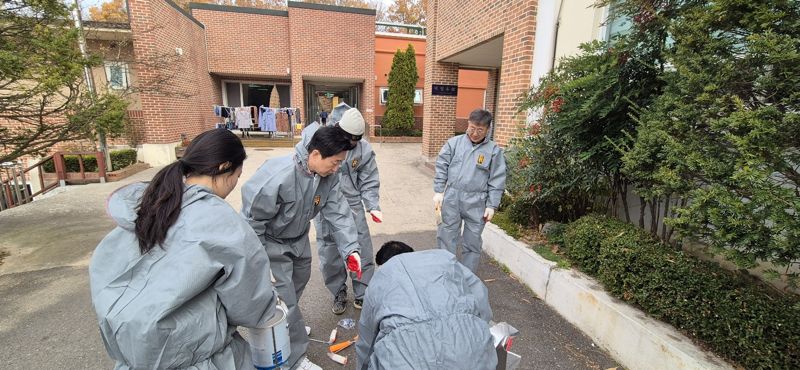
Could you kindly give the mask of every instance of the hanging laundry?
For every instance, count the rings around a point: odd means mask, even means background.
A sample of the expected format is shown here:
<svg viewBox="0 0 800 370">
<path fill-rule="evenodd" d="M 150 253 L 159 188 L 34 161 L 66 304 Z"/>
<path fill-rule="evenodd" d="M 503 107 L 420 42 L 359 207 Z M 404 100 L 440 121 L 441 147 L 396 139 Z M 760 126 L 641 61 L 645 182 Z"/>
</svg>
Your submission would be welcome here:
<svg viewBox="0 0 800 370">
<path fill-rule="evenodd" d="M 288 108 L 283 111 L 287 114 L 288 118 L 288 122 L 291 127 L 292 121 L 292 116 L 294 113 L 294 108 Z"/>
<path fill-rule="evenodd" d="M 296 108 L 295 111 L 296 122 L 297 124 L 301 124 L 301 117 L 299 108 Z"/>
<path fill-rule="evenodd" d="M 213 105 L 213 111 L 215 116 L 225 118 L 227 118 L 232 115 L 230 114 L 231 108 L 226 106 L 217 105 Z"/>
<path fill-rule="evenodd" d="M 235 110 L 235 119 L 238 129 L 248 129 L 252 127 L 253 123 L 251 114 L 250 107 L 237 107 Z"/>
<path fill-rule="evenodd" d="M 260 106 L 259 127 L 261 131 L 270 132 L 277 131 L 276 119 L 276 115 L 274 110 L 270 107 Z"/>
</svg>

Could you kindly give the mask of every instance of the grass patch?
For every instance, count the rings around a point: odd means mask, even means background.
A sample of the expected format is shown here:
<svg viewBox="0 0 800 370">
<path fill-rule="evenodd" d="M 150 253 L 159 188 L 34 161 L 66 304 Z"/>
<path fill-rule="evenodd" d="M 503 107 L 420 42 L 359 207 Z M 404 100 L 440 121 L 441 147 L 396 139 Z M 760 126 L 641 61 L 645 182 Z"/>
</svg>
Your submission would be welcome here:
<svg viewBox="0 0 800 370">
<path fill-rule="evenodd" d="M 0 265 L 2 265 L 4 261 L 4 258 L 10 255 L 10 253 L 4 250 L 0 250 Z"/>
<path fill-rule="evenodd" d="M 568 268 L 571 266 L 569 262 L 563 255 L 558 253 L 558 247 L 554 247 L 550 244 L 539 244 L 537 245 L 531 245 L 530 248 L 535 252 L 545 259 L 556 263 L 558 268 Z"/>
</svg>

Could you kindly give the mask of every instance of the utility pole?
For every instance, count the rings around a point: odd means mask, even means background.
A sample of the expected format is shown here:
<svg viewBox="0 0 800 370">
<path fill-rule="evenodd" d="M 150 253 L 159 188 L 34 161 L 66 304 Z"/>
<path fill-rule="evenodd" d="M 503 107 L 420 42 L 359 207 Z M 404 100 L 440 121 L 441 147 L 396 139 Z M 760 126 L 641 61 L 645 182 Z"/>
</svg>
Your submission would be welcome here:
<svg viewBox="0 0 800 370">
<path fill-rule="evenodd" d="M 86 42 L 82 26 L 82 17 L 81 13 L 80 0 L 75 0 L 75 6 L 73 10 L 73 14 L 75 25 L 79 32 L 78 37 L 79 48 L 82 55 L 85 59 L 89 57 L 87 51 Z M 107 172 L 112 170 L 112 165 L 109 150 L 108 152 L 105 133 L 98 129 L 98 138 L 100 150 L 105 158 L 106 168 Z M 86 84 L 90 94 L 90 98 L 94 104 L 96 97 L 96 92 L 91 67 L 87 65 L 84 65 L 84 76 Z"/>
</svg>

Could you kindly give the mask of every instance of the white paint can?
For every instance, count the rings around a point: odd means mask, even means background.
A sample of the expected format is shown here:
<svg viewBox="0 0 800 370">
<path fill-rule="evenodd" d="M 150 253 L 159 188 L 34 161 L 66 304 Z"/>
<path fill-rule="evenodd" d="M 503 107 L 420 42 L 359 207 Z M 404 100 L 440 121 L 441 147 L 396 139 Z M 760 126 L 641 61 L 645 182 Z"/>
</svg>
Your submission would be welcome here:
<svg viewBox="0 0 800 370">
<path fill-rule="evenodd" d="M 250 345 L 253 363 L 257 370 L 274 370 L 287 363 L 291 354 L 290 340 L 287 316 L 288 316 L 288 309 L 284 303 L 280 302 L 276 307 L 276 311 L 272 318 L 261 328 L 246 328 Z"/>
</svg>

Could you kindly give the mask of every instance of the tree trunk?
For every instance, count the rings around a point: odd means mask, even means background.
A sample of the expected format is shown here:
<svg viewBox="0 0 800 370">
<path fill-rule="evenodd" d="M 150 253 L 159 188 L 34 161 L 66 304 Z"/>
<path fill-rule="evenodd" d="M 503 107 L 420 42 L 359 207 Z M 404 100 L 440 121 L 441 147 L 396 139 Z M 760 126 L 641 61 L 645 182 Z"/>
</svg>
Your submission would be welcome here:
<svg viewBox="0 0 800 370">
<path fill-rule="evenodd" d="M 669 194 L 666 196 L 662 219 L 664 220 L 664 222 L 661 235 L 661 239 L 665 242 L 669 240 L 666 239 L 667 235 L 667 230 L 668 226 L 665 221 L 669 215 L 670 208 L 671 194 Z"/>
<path fill-rule="evenodd" d="M 686 206 L 687 200 L 686 198 L 682 198 L 680 199 L 676 199 L 676 207 L 678 207 L 682 208 Z M 668 234 L 667 238 L 668 241 L 671 240 L 672 236 L 674 232 L 674 228 L 671 228 Z M 674 208 L 672 213 L 674 214 Z"/>
<path fill-rule="evenodd" d="M 647 204 L 644 198 L 640 196 L 640 202 L 641 204 L 639 218 L 639 227 L 643 229 L 645 228 L 644 218 L 645 214 L 645 211 Z"/>
<path fill-rule="evenodd" d="M 616 172 L 611 178 L 610 190 L 611 204 L 611 215 L 616 219 L 618 214 L 617 205 L 617 189 L 618 175 Z"/>
<path fill-rule="evenodd" d="M 651 235 L 657 237 L 657 227 L 658 229 L 657 220 L 658 218 L 657 199 L 655 198 L 650 201 L 650 208 L 651 220 L 650 231 Z"/>
<path fill-rule="evenodd" d="M 627 193 L 628 195 L 627 186 L 628 188 L 627 182 L 621 182 L 620 185 L 620 194 L 624 210 L 626 222 L 630 223 L 631 222 L 630 213 L 627 200 Z"/>
</svg>

